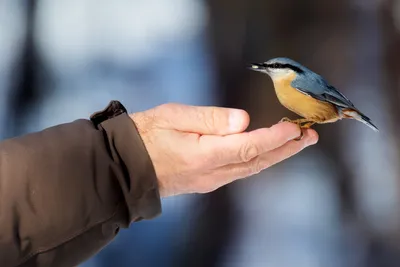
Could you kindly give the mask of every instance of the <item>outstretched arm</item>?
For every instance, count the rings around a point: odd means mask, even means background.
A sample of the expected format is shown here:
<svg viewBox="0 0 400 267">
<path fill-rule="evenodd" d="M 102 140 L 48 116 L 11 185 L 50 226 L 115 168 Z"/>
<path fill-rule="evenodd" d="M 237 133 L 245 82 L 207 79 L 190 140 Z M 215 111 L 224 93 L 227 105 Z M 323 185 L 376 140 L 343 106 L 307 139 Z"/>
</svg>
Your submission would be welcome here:
<svg viewBox="0 0 400 267">
<path fill-rule="evenodd" d="M 305 130 L 304 137 L 300 142 L 292 141 L 301 134 L 299 128 L 292 123 L 283 123 L 249 132 L 244 132 L 250 122 L 246 111 L 214 107 L 201 107 L 172 104 L 167 104 L 128 116 L 124 107 L 114 100 L 105 110 L 92 116 L 90 120 L 81 120 L 47 129 L 40 132 L 0 142 L 0 258 L 1 266 L 75 266 L 96 253 L 113 239 L 120 228 L 129 227 L 130 223 L 144 219 L 150 219 L 161 213 L 160 195 L 164 197 L 181 194 L 209 192 L 235 180 L 250 176 L 297 153 L 306 147 L 317 142 L 318 136 L 314 130 Z"/>
</svg>

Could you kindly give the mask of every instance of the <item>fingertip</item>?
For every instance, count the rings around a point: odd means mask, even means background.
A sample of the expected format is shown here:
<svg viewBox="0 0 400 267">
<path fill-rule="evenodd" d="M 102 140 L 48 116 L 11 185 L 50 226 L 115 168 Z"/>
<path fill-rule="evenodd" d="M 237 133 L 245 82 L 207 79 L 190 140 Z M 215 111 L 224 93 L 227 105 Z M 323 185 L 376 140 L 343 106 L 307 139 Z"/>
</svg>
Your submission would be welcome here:
<svg viewBox="0 0 400 267">
<path fill-rule="evenodd" d="M 250 117 L 248 113 L 244 110 L 240 109 L 231 109 L 229 112 L 229 127 L 230 133 L 238 133 L 244 131 L 248 126 L 250 122 Z"/>
<path fill-rule="evenodd" d="M 313 145 L 317 143 L 319 139 L 319 135 L 318 134 L 315 130 L 311 129 L 307 129 L 306 128 L 305 133 L 307 136 L 307 144 L 309 145 Z"/>
<path fill-rule="evenodd" d="M 274 125 L 270 128 L 279 127 L 279 130 L 285 133 L 287 138 L 287 141 L 292 140 L 299 137 L 301 134 L 301 130 L 299 126 L 297 124 L 289 122 L 281 122 L 279 123 Z"/>
</svg>

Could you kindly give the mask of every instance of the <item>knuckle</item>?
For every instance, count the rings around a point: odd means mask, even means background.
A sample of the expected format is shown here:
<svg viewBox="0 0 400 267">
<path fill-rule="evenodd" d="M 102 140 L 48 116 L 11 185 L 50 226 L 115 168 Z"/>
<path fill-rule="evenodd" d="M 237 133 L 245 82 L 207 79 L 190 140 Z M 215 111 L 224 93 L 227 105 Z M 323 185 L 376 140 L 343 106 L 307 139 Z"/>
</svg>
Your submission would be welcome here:
<svg viewBox="0 0 400 267">
<path fill-rule="evenodd" d="M 207 128 L 211 131 L 214 129 L 217 121 L 217 111 L 215 107 L 211 107 L 209 110 L 209 114 L 206 116 L 205 121 L 204 119 Z"/>
<path fill-rule="evenodd" d="M 166 114 L 175 113 L 179 112 L 180 106 L 179 104 L 170 102 L 171 103 L 165 103 L 160 105 L 155 108 L 155 112 L 157 116 L 162 116 Z"/>
<path fill-rule="evenodd" d="M 171 103 L 164 103 L 159 106 L 160 110 L 161 109 L 177 108 L 179 105 L 177 103 L 169 102 Z"/>
<path fill-rule="evenodd" d="M 250 164 L 250 170 L 252 175 L 260 173 L 265 167 L 264 168 L 264 164 L 262 164 L 262 161 L 257 158 L 257 159 L 252 162 L 252 164 Z"/>
<path fill-rule="evenodd" d="M 172 108 L 173 106 L 173 104 L 171 103 L 165 103 L 163 104 L 162 104 L 156 107 L 155 110 L 160 113 L 162 113 L 166 111 L 164 110 L 168 110 Z"/>
<path fill-rule="evenodd" d="M 248 142 L 244 145 L 243 145 L 239 151 L 239 157 L 242 162 L 247 162 L 251 160 L 257 156 L 258 154 L 258 150 L 257 146 L 253 143 L 252 142 Z"/>
</svg>

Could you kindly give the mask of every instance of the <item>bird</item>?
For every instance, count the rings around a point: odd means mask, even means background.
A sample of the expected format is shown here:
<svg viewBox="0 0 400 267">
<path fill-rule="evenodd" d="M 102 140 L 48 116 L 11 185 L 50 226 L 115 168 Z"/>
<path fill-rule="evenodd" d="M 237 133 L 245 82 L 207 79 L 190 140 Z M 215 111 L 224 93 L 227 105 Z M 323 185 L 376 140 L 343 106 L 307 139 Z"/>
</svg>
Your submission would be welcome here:
<svg viewBox="0 0 400 267">
<path fill-rule="evenodd" d="M 342 119 L 354 119 L 363 123 L 378 133 L 379 130 L 372 122 L 370 118 L 365 115 L 358 109 L 354 105 L 348 98 L 337 89 L 331 85 L 320 75 L 314 72 L 297 62 L 289 58 L 283 57 L 277 57 L 261 63 L 251 63 L 248 67 L 249 69 L 269 75 L 273 83 L 276 95 L 280 103 L 285 107 L 303 118 L 292 120 L 286 117 L 282 118 L 280 122 L 285 121 L 295 123 L 302 129 L 307 129 L 316 124 L 334 123 Z M 303 133 L 301 135 L 298 140 L 302 139 Z"/>
</svg>

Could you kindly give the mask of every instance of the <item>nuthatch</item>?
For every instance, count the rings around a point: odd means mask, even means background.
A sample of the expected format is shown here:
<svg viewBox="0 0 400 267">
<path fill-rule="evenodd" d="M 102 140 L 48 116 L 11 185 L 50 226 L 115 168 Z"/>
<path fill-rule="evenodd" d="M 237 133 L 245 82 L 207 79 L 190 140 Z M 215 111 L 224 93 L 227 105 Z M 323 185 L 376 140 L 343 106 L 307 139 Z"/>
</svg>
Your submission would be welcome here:
<svg viewBox="0 0 400 267">
<path fill-rule="evenodd" d="M 370 119 L 359 111 L 350 100 L 327 82 L 324 78 L 291 59 L 287 58 L 275 58 L 263 63 L 253 63 L 249 68 L 269 75 L 272 79 L 279 102 L 288 109 L 304 118 L 301 119 L 291 120 L 285 117 L 280 121 L 286 121 L 296 123 L 302 128 L 309 128 L 316 123 L 319 124 L 332 123 L 345 118 L 358 120 L 371 128 L 375 131 L 379 129 L 372 123 Z"/>
</svg>

